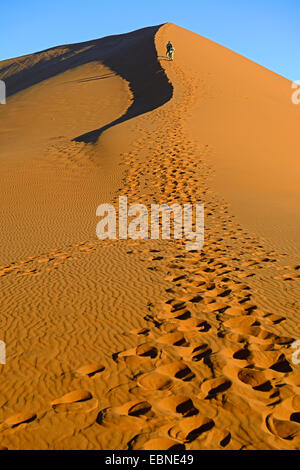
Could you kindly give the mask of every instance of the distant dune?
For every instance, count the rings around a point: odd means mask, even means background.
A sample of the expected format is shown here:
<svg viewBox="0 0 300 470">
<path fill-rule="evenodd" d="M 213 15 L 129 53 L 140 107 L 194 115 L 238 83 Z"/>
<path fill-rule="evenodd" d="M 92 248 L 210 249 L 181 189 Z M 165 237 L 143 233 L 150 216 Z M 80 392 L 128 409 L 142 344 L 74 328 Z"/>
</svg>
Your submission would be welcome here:
<svg viewBox="0 0 300 470">
<path fill-rule="evenodd" d="M 300 377 L 293 340 L 300 339 L 299 282 L 299 129 L 300 107 L 293 104 L 291 82 L 213 42 L 173 24 L 169 23 L 77 44 L 59 46 L 33 54 L 0 62 L 0 78 L 7 84 L 7 105 L 0 105 L 1 226 L 0 279 L 1 318 L 0 339 L 6 342 L 6 365 L 0 365 L 0 449 L 300 449 L 299 396 Z M 205 203 L 205 243 L 202 250 L 187 252 L 183 240 L 99 240 L 96 236 L 96 209 L 100 203 L 117 203 L 119 195 L 126 195 L 130 203 Z M 166 60 L 165 46 L 169 39 L 175 47 L 175 61 Z"/>
</svg>

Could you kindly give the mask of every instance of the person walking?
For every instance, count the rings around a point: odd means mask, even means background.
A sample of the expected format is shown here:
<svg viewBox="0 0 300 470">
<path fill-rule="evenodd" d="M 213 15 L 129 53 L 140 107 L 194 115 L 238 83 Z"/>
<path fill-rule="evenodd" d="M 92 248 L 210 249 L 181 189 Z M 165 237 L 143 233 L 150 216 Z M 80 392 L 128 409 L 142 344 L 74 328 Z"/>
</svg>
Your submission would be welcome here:
<svg viewBox="0 0 300 470">
<path fill-rule="evenodd" d="M 172 61 L 173 59 L 175 49 L 170 41 L 169 40 L 166 46 L 166 50 L 167 48 L 166 54 L 168 58 L 168 59 Z"/>
</svg>

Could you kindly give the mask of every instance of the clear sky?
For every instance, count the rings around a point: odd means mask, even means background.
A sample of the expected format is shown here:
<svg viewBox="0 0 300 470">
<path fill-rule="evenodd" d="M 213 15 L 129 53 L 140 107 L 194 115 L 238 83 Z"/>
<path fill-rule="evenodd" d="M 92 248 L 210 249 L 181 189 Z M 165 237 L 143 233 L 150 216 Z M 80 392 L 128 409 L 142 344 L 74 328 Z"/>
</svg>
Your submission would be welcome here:
<svg viewBox="0 0 300 470">
<path fill-rule="evenodd" d="M 90 0 L 0 0 L 1 16 L 0 39 L 0 60 L 39 51 L 57 45 L 84 41 L 109 35 L 123 33 L 148 26 L 171 22 L 195 32 L 229 48 L 266 67 L 292 80 L 300 80 L 299 56 L 300 52 L 300 0 Z"/>
</svg>

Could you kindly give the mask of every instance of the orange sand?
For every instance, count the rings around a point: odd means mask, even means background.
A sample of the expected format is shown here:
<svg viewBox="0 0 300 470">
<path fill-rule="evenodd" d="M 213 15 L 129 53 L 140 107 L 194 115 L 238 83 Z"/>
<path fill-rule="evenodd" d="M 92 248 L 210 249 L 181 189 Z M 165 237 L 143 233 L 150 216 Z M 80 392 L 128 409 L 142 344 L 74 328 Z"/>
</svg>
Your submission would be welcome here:
<svg viewBox="0 0 300 470">
<path fill-rule="evenodd" d="M 6 106 L 0 106 L 1 166 L 1 305 L 0 338 L 7 344 L 7 363 L 0 366 L 0 448 L 15 449 L 300 449 L 299 365 L 292 363 L 293 339 L 300 339 L 299 284 L 299 171 L 297 127 L 300 108 L 292 104 L 290 82 L 240 56 L 193 33 L 170 23 L 122 35 L 56 48 L 0 63 L 0 79 L 5 79 L 9 95 Z M 116 202 L 119 195 L 127 195 L 130 203 L 205 203 L 205 245 L 200 252 L 186 252 L 183 241 L 141 240 L 101 241 L 96 238 L 96 207 L 103 202 Z M 165 59 L 165 44 L 170 38 L 176 47 L 174 63 Z"/>
</svg>

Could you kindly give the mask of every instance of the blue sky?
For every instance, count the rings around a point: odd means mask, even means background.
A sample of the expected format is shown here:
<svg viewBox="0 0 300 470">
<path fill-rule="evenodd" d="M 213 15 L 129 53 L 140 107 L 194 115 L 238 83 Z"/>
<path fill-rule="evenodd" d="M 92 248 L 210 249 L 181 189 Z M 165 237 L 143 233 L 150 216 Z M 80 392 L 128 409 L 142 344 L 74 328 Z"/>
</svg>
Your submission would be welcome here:
<svg viewBox="0 0 300 470">
<path fill-rule="evenodd" d="M 0 45 L 0 60 L 39 51 L 57 45 L 84 41 L 109 35 L 127 32 L 147 26 L 171 22 L 195 32 L 229 48 L 270 69 L 292 80 L 300 80 L 300 62 L 299 58 L 300 38 L 300 0 L 294 0 L 147 0 L 13 0 L 5 2 L 0 0 L 1 14 Z"/>
</svg>

